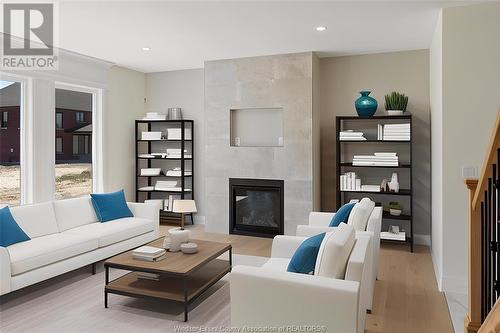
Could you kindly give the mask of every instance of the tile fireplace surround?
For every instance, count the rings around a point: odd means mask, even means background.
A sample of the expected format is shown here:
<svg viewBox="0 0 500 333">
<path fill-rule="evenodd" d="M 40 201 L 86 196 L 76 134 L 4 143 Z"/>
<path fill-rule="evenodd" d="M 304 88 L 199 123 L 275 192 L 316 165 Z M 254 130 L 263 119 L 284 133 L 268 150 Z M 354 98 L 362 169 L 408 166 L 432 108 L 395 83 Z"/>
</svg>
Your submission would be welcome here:
<svg viewBox="0 0 500 333">
<path fill-rule="evenodd" d="M 319 60 L 314 53 L 293 54 L 213 61 L 205 62 L 205 182 L 206 230 L 212 232 L 229 233 L 229 178 L 279 179 L 284 181 L 284 234 L 295 234 L 296 226 L 307 221 L 309 212 L 319 207 L 319 106 L 316 102 L 316 84 L 319 71 Z M 230 110 L 239 108 L 283 108 L 283 147 L 230 147 Z"/>
</svg>

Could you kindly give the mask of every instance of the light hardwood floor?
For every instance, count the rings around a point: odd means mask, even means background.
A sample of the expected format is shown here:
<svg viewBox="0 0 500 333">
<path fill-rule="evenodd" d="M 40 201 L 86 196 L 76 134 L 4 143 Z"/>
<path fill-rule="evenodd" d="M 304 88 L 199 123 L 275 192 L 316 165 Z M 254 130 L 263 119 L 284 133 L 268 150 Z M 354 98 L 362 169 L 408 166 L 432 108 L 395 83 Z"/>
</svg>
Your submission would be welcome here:
<svg viewBox="0 0 500 333">
<path fill-rule="evenodd" d="M 380 254 L 378 281 L 375 286 L 374 305 L 372 313 L 367 316 L 366 328 L 365 332 L 370 333 L 380 332 L 389 333 L 444 333 L 453 332 L 452 324 L 444 294 L 438 291 L 429 248 L 424 246 L 416 246 L 414 253 L 410 253 L 407 246 L 388 244 L 382 244 Z M 192 233 L 191 238 L 217 241 L 230 242 L 234 248 L 232 253 L 257 256 L 270 256 L 271 251 L 272 239 L 209 233 L 204 231 L 204 226 L 200 225 L 186 226 Z M 161 233 L 164 234 L 171 227 L 161 225 Z"/>
</svg>

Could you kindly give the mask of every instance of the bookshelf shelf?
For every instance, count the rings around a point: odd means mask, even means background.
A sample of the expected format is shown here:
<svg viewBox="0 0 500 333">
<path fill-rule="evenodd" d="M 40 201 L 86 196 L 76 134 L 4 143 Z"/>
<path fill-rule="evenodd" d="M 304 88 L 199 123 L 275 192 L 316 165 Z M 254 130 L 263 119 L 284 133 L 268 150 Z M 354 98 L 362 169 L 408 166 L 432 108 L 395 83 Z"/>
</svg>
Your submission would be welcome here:
<svg viewBox="0 0 500 333">
<path fill-rule="evenodd" d="M 395 201 L 398 197 L 405 200 L 409 200 L 410 206 L 410 211 L 399 216 L 394 216 L 384 211 L 382 217 L 384 222 L 390 221 L 391 224 L 396 225 L 401 222 L 400 230 L 407 230 L 404 239 L 385 239 L 381 236 L 381 240 L 394 243 L 405 243 L 409 244 L 411 252 L 413 252 L 413 219 L 412 215 L 413 207 L 412 174 L 412 144 L 413 136 L 411 115 L 402 115 L 398 116 L 376 116 L 369 118 L 360 118 L 356 116 L 336 116 L 336 172 L 337 186 L 336 190 L 337 202 L 337 209 L 352 198 L 356 198 L 360 199 L 365 196 L 370 198 L 374 201 L 380 200 Z M 379 192 L 348 190 L 341 190 L 340 175 L 352 168 L 358 169 L 360 173 L 367 172 L 372 169 L 379 169 L 378 173 L 383 172 L 384 169 L 391 170 L 409 170 L 399 175 L 401 181 L 403 176 L 408 178 L 405 179 L 409 188 L 401 189 L 397 193 L 393 192 Z M 409 156 L 409 160 L 396 166 L 364 165 L 353 165 L 352 162 L 341 162 L 352 159 L 347 156 L 346 150 L 351 154 L 364 154 L 368 151 L 375 153 L 378 147 L 383 151 L 387 151 L 393 147 L 392 151 L 405 154 L 405 156 Z M 378 124 L 393 124 L 396 123 L 410 123 L 410 140 L 383 140 L 375 139 L 377 135 L 373 136 L 377 131 Z M 359 125 L 370 129 L 371 137 L 368 133 L 365 140 L 340 140 L 340 132 L 349 129 L 359 129 Z M 361 144 L 367 144 L 363 149 Z M 383 227 L 383 232 L 388 230 Z"/>
<path fill-rule="evenodd" d="M 194 164 L 195 160 L 194 151 L 194 120 L 143 120 L 135 120 L 135 135 L 136 173 L 135 177 L 136 181 L 136 202 L 142 202 L 147 199 L 155 199 L 168 200 L 171 195 L 174 195 L 181 199 L 194 199 Z M 180 128 L 181 135 L 181 139 L 172 139 L 148 140 L 141 140 L 141 132 L 146 131 L 159 131 L 164 132 L 170 128 Z M 149 176 L 140 175 L 140 168 L 152 168 L 152 163 L 157 167 L 163 168 L 164 173 L 167 168 L 173 168 L 172 164 L 180 168 L 180 176 L 168 176 L 164 174 Z M 154 185 L 159 178 L 178 180 L 177 189 L 171 190 L 155 190 Z M 181 215 L 165 210 L 160 210 L 160 223 L 180 223 Z M 165 145 L 170 148 L 179 148 L 182 154 L 178 157 L 164 157 L 159 156 L 151 157 L 145 157 L 140 155 L 165 152 Z M 190 130 L 190 134 L 186 140 L 186 130 Z M 144 189 L 145 186 L 152 187 L 152 189 Z M 186 175 L 186 170 L 192 171 Z M 188 153 L 185 153 L 185 149 L 188 149 Z M 193 218 L 191 213 L 191 223 Z M 162 141 L 163 145 L 158 143 Z"/>
</svg>

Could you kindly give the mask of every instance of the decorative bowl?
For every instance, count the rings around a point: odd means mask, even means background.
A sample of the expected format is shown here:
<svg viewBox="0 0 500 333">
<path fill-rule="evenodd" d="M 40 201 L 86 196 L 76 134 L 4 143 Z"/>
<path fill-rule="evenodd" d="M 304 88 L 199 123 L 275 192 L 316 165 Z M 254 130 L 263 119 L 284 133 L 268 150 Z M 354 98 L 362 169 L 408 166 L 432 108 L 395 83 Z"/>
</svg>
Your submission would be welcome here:
<svg viewBox="0 0 500 333">
<path fill-rule="evenodd" d="M 392 209 L 391 207 L 390 211 L 390 215 L 395 216 L 400 216 L 402 212 L 402 210 L 396 209 Z"/>
<path fill-rule="evenodd" d="M 186 254 L 192 254 L 197 252 L 198 250 L 198 245 L 195 243 L 184 243 L 182 244 L 181 245 L 181 251 Z"/>
</svg>

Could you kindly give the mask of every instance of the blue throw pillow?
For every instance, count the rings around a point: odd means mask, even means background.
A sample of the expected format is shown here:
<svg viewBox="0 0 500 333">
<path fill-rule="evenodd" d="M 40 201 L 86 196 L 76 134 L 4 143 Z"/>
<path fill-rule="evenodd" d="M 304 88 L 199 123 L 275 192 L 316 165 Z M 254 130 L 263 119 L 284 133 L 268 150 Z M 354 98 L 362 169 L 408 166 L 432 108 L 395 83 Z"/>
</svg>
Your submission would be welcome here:
<svg viewBox="0 0 500 333">
<path fill-rule="evenodd" d="M 105 222 L 117 219 L 128 217 L 133 217 L 132 213 L 128 207 L 123 190 L 111 193 L 99 194 L 91 194 L 91 200 L 95 211 L 98 218 L 100 222 Z"/>
<path fill-rule="evenodd" d="M 9 207 L 5 207 L 0 210 L 0 246 L 5 247 L 21 242 L 30 240 L 26 233 L 21 229 L 13 217 L 10 211 Z"/>
<path fill-rule="evenodd" d="M 324 238 L 326 233 L 321 233 L 321 234 L 308 238 L 301 243 L 292 257 L 287 269 L 288 272 L 310 274 L 314 273 L 316 261 L 321 243 Z"/>
<path fill-rule="evenodd" d="M 331 223 L 330 221 L 329 227 L 336 227 L 342 223 L 347 223 L 348 218 L 353 207 L 354 207 L 355 203 L 348 203 L 344 205 L 343 205 L 332 218 Z"/>
</svg>

